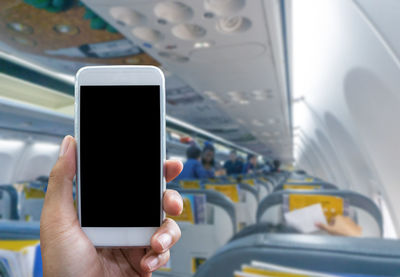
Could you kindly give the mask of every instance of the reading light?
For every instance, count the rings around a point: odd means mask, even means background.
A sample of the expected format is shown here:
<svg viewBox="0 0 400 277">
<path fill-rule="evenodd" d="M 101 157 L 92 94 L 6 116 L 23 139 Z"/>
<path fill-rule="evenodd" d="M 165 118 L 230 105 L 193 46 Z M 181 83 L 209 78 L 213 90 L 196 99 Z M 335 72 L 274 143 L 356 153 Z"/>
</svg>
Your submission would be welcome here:
<svg viewBox="0 0 400 277">
<path fill-rule="evenodd" d="M 211 43 L 209 42 L 196 42 L 193 47 L 197 49 L 203 48 L 207 48 L 211 47 Z"/>
</svg>

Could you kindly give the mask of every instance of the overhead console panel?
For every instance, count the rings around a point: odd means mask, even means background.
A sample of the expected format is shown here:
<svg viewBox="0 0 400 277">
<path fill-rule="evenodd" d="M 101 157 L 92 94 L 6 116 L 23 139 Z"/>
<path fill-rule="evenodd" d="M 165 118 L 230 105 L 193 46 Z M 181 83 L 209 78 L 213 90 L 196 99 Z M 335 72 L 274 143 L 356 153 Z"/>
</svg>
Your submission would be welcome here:
<svg viewBox="0 0 400 277">
<path fill-rule="evenodd" d="M 104 19 L 132 42 L 140 47 L 159 62 L 170 74 L 167 78 L 167 114 L 205 129 L 261 153 L 288 160 L 291 158 L 291 138 L 288 99 L 284 61 L 281 9 L 279 1 L 214 0 L 194 1 L 153 1 L 127 0 L 109 1 L 83 0 L 85 4 Z M 241 97 L 231 97 L 236 93 Z"/>
</svg>

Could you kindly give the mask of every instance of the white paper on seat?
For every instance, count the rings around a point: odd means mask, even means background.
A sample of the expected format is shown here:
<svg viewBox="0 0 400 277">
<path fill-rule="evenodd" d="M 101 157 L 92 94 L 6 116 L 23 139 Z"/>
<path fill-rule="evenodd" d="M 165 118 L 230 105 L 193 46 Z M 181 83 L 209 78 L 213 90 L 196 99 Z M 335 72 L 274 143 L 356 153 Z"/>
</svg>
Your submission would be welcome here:
<svg viewBox="0 0 400 277">
<path fill-rule="evenodd" d="M 285 220 L 288 225 L 295 228 L 303 233 L 309 233 L 319 231 L 319 228 L 314 224 L 319 223 L 327 224 L 326 218 L 323 212 L 321 204 L 317 203 L 303 208 L 284 213 Z"/>
</svg>

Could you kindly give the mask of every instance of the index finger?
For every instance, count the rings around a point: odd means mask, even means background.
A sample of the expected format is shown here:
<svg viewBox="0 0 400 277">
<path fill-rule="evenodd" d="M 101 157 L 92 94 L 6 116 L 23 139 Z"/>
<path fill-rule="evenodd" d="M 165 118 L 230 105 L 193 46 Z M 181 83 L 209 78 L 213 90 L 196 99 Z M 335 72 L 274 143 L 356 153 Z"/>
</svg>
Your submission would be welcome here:
<svg viewBox="0 0 400 277">
<path fill-rule="evenodd" d="M 164 192 L 163 199 L 163 208 L 165 212 L 169 215 L 176 216 L 180 215 L 183 209 L 183 202 L 182 198 L 178 192 L 174 190 L 168 189 Z"/>
<path fill-rule="evenodd" d="M 183 166 L 181 162 L 177 160 L 166 160 L 164 164 L 164 175 L 166 179 L 166 182 L 169 182 L 179 175 L 183 168 Z"/>
</svg>

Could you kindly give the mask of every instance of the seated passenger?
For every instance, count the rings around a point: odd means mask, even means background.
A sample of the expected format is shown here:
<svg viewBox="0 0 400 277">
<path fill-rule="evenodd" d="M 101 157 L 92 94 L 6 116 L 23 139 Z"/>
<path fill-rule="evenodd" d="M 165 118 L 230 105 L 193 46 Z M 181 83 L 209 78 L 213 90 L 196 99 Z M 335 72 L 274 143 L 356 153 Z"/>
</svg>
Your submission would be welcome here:
<svg viewBox="0 0 400 277">
<path fill-rule="evenodd" d="M 213 171 L 209 171 L 205 169 L 204 168 L 200 161 L 201 151 L 199 147 L 195 145 L 191 145 L 187 150 L 186 152 L 187 160 L 184 165 L 183 169 L 181 173 L 176 179 L 177 180 L 188 179 L 193 179 L 212 178 L 214 177 L 214 173 Z"/>
<path fill-rule="evenodd" d="M 201 162 L 204 168 L 204 169 L 208 171 L 210 175 L 215 176 L 219 176 L 224 175 L 226 174 L 225 169 L 222 168 L 215 160 L 215 149 L 213 145 L 209 142 L 205 142 L 204 149 L 203 147 Z"/>
<path fill-rule="evenodd" d="M 269 162 L 267 161 L 261 169 L 260 171 L 264 173 L 265 174 L 266 174 L 270 173 L 273 169 L 273 168 Z"/>
<path fill-rule="evenodd" d="M 228 175 L 235 174 L 241 174 L 242 172 L 243 167 L 243 163 L 237 158 L 237 154 L 235 150 L 232 150 L 230 153 L 230 159 L 225 162 L 224 167 Z"/>
<path fill-rule="evenodd" d="M 248 156 L 248 160 L 246 164 L 244 164 L 242 172 L 244 174 L 248 174 L 255 173 L 255 172 L 257 168 L 257 156 L 253 155 L 254 154 L 249 154 Z"/>
<path fill-rule="evenodd" d="M 317 223 L 316 226 L 322 230 L 323 230 L 333 235 L 345 236 L 360 237 L 362 234 L 362 228 L 358 225 L 350 218 L 342 215 L 339 215 L 335 217 L 327 224 Z"/>
<path fill-rule="evenodd" d="M 273 163 L 273 171 L 278 172 L 280 171 L 280 164 L 281 164 L 279 160 L 274 160 Z"/>
</svg>

